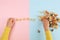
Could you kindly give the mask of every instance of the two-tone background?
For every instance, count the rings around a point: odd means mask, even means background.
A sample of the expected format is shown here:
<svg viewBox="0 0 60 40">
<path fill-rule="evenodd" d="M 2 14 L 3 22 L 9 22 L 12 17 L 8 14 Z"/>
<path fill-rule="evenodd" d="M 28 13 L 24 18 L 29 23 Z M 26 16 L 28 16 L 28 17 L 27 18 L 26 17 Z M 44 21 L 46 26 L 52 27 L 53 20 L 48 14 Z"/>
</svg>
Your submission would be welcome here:
<svg viewBox="0 0 60 40">
<path fill-rule="evenodd" d="M 27 17 L 34 18 L 37 20 L 35 21 L 23 21 L 19 22 L 21 21 L 16 22 L 16 24 L 12 31 L 12 33 L 10 39 L 11 40 L 45 40 L 45 33 L 43 27 L 42 22 L 39 21 L 38 16 L 41 15 L 39 12 L 40 11 L 46 10 L 53 11 L 59 14 L 60 16 L 60 0 L 0 0 L 0 38 L 4 30 L 5 26 L 7 22 L 7 19 L 11 17 L 16 18 L 26 18 Z M 56 40 L 60 40 L 60 26 L 58 29 L 53 32 L 52 33 L 53 39 Z M 41 32 L 39 34 L 37 31 L 39 28 Z"/>
</svg>

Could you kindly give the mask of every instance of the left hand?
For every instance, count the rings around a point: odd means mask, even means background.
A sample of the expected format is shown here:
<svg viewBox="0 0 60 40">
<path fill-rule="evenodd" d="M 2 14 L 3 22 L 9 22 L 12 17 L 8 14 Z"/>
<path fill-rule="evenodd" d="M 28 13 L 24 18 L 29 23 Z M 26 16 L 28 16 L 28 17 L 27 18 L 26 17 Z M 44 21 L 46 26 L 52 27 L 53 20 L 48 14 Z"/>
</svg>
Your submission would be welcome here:
<svg viewBox="0 0 60 40">
<path fill-rule="evenodd" d="M 12 28 L 15 24 L 15 19 L 13 18 L 9 18 L 7 22 L 7 25 L 5 26 L 10 27 Z"/>
</svg>

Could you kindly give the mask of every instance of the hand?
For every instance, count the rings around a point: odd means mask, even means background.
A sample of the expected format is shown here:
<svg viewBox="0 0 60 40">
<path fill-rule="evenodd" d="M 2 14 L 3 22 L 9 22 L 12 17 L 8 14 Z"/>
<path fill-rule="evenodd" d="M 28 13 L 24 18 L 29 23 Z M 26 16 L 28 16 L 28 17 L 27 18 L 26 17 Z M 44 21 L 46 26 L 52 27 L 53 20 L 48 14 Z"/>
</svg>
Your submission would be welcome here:
<svg viewBox="0 0 60 40">
<path fill-rule="evenodd" d="M 13 18 L 9 18 L 7 22 L 7 25 L 5 26 L 10 27 L 12 28 L 15 24 L 15 19 Z"/>
<path fill-rule="evenodd" d="M 46 18 L 42 19 L 42 20 L 45 32 L 47 30 L 49 30 L 49 20 L 48 22 L 47 18 Z"/>
</svg>

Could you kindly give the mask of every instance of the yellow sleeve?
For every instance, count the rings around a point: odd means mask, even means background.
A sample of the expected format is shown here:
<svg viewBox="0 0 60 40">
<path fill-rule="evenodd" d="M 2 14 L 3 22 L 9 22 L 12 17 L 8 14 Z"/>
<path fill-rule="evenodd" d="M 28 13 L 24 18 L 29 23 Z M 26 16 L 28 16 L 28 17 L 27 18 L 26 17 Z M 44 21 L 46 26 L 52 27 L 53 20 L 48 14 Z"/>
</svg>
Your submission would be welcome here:
<svg viewBox="0 0 60 40">
<path fill-rule="evenodd" d="M 51 30 L 46 30 L 48 31 L 45 31 L 46 35 L 46 40 L 54 40 L 52 39 L 52 35 L 50 31 Z"/>
<path fill-rule="evenodd" d="M 11 28 L 10 27 L 6 27 L 1 38 L 1 40 L 8 40 L 9 35 Z"/>
</svg>

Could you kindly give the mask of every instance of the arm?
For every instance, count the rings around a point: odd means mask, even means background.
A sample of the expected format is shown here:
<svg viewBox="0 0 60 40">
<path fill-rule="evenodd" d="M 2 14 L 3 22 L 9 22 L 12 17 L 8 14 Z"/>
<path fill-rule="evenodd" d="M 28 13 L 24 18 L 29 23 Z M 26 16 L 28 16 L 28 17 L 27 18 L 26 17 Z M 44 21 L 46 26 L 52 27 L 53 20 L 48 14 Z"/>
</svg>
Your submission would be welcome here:
<svg viewBox="0 0 60 40">
<path fill-rule="evenodd" d="M 49 22 L 46 18 L 42 20 L 45 32 L 46 36 L 46 40 L 53 40 L 52 37 L 51 33 L 49 29 Z"/>
<path fill-rule="evenodd" d="M 14 19 L 12 18 L 10 18 L 7 23 L 6 27 L 2 35 L 1 40 L 8 40 L 10 35 L 10 33 L 15 23 Z"/>
</svg>

